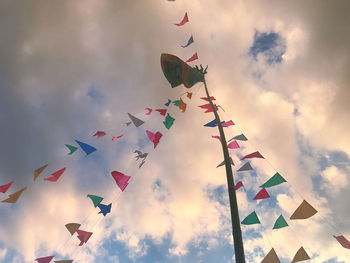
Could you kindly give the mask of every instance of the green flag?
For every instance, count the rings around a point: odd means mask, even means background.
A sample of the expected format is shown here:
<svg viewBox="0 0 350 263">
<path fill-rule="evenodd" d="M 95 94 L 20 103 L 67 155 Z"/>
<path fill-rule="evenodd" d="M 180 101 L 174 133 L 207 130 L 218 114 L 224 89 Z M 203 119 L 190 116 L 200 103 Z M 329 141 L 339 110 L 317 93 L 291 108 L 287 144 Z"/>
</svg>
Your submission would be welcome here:
<svg viewBox="0 0 350 263">
<path fill-rule="evenodd" d="M 266 188 L 281 184 L 282 183 L 286 182 L 286 180 L 277 172 L 276 174 L 272 176 L 269 180 L 259 187 L 262 188 Z"/>
<path fill-rule="evenodd" d="M 180 100 L 177 100 L 173 101 L 173 104 L 178 107 L 180 104 Z"/>
<path fill-rule="evenodd" d="M 260 222 L 257 216 L 255 211 L 253 212 L 246 217 L 241 223 L 241 224 L 245 225 L 260 224 Z"/>
<path fill-rule="evenodd" d="M 93 203 L 95 208 L 102 202 L 103 198 L 98 196 L 92 195 L 87 195 L 87 197 L 89 197 L 92 201 Z"/>
<path fill-rule="evenodd" d="M 165 119 L 165 121 L 163 121 L 164 124 L 167 129 L 170 129 L 173 124 L 173 123 L 175 119 L 172 117 L 171 117 L 169 113 L 168 113 Z"/>
<path fill-rule="evenodd" d="M 273 229 L 279 229 L 285 227 L 289 226 L 288 225 L 283 216 L 281 214 L 276 221 L 274 225 Z"/>
<path fill-rule="evenodd" d="M 71 155 L 79 148 L 74 146 L 67 144 L 64 145 L 71 151 L 67 154 Z"/>
</svg>

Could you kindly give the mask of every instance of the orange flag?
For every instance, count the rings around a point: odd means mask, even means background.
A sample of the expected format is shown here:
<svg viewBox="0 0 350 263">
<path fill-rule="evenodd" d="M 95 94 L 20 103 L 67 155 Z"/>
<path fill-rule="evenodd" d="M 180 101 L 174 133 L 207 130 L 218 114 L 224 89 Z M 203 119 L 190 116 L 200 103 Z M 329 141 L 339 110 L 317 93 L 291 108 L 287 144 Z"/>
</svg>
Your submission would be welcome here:
<svg viewBox="0 0 350 263">
<path fill-rule="evenodd" d="M 6 199 L 1 202 L 8 203 L 16 203 L 19 198 L 22 194 L 27 188 L 28 187 L 25 187 L 20 190 L 14 193 L 9 195 L 9 198 Z"/>
<path fill-rule="evenodd" d="M 45 165 L 39 168 L 34 171 L 34 180 L 35 182 L 37 178 L 43 171 L 48 165 L 49 164 L 45 164 Z"/>
</svg>

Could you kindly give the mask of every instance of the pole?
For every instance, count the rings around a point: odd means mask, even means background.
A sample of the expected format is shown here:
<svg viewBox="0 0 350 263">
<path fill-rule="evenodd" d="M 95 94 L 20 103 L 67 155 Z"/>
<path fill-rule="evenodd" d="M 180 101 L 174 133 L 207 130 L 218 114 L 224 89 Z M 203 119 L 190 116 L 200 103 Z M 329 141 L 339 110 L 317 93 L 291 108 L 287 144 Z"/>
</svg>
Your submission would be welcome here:
<svg viewBox="0 0 350 263">
<path fill-rule="evenodd" d="M 244 249 L 243 244 L 241 228 L 239 216 L 237 200 L 232 170 L 227 144 L 224 133 L 219 116 L 214 106 L 209 94 L 206 82 L 204 77 L 204 83 L 206 94 L 213 111 L 218 127 L 221 139 L 221 141 L 224 157 L 225 164 L 228 189 L 231 216 L 232 226 L 232 230 L 234 245 L 236 263 L 245 263 Z"/>
</svg>

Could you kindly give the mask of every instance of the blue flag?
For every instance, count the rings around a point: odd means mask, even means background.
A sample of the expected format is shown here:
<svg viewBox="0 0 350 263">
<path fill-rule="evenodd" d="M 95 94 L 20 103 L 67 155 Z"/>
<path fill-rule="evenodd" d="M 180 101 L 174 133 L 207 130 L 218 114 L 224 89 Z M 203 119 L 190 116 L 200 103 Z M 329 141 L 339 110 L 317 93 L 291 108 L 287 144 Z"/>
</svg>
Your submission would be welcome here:
<svg viewBox="0 0 350 263">
<path fill-rule="evenodd" d="M 105 217 L 109 212 L 110 214 L 112 204 L 111 202 L 109 205 L 99 204 L 98 206 L 100 210 L 99 214 L 102 213 Z"/>
<path fill-rule="evenodd" d="M 188 41 L 186 45 L 185 46 L 181 46 L 181 47 L 186 48 L 187 47 L 194 42 L 192 34 Z"/>
<path fill-rule="evenodd" d="M 172 100 L 168 99 L 168 102 L 164 104 L 164 105 L 168 107 L 170 105 L 171 101 Z"/>
<path fill-rule="evenodd" d="M 96 151 L 96 150 L 97 149 L 92 146 L 77 140 L 75 140 L 79 145 L 81 148 L 86 154 L 87 155 L 88 155 L 93 152 Z"/>
</svg>

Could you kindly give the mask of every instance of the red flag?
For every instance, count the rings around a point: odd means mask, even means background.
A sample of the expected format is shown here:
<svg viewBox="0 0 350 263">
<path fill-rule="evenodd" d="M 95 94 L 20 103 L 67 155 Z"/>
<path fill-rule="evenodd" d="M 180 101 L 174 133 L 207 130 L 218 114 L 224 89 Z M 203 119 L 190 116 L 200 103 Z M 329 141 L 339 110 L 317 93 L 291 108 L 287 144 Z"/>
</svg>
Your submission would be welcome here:
<svg viewBox="0 0 350 263">
<path fill-rule="evenodd" d="M 250 158 L 264 158 L 258 151 L 253 153 L 252 153 L 245 156 L 240 160 L 242 160 Z"/>
<path fill-rule="evenodd" d="M 226 127 L 230 126 L 235 125 L 231 119 L 230 121 L 222 123 L 222 126 L 225 127 Z"/>
<path fill-rule="evenodd" d="M 120 135 L 116 137 L 113 136 L 112 139 L 112 141 L 116 141 L 118 139 L 123 137 L 123 133 L 122 135 Z"/>
<path fill-rule="evenodd" d="M 8 189 L 9 189 L 14 182 L 15 181 L 12 181 L 8 183 L 8 184 L 0 186 L 0 192 L 5 193 L 6 193 Z"/>
<path fill-rule="evenodd" d="M 200 99 L 210 102 L 209 101 L 207 97 L 201 97 Z M 212 100 L 217 100 L 212 96 L 210 96 L 211 101 Z"/>
<path fill-rule="evenodd" d="M 51 260 L 55 257 L 53 256 L 47 256 L 49 257 L 44 257 L 35 259 L 35 261 L 37 261 L 39 263 L 47 263 L 51 262 Z"/>
<path fill-rule="evenodd" d="M 157 109 L 154 111 L 157 111 L 161 114 L 159 115 L 165 116 L 167 111 L 167 109 Z"/>
<path fill-rule="evenodd" d="M 79 230 L 75 231 L 78 233 L 78 236 L 77 236 L 80 241 L 81 241 L 79 245 L 80 246 L 81 246 L 88 241 L 91 236 L 94 233 L 82 230 L 77 229 Z"/>
<path fill-rule="evenodd" d="M 270 197 L 265 188 L 262 188 L 256 195 L 254 198 L 254 200 L 262 199 L 266 199 Z"/>
<path fill-rule="evenodd" d="M 238 182 L 237 182 L 235 186 L 235 190 L 237 190 L 241 187 L 243 187 L 243 183 L 240 181 Z"/>
<path fill-rule="evenodd" d="M 203 113 L 213 112 L 213 111 L 210 104 L 208 103 L 209 104 L 205 104 L 198 107 L 200 107 L 204 109 L 205 109 L 207 110 Z M 214 106 L 216 109 L 217 110 L 218 110 L 217 106 L 215 103 Z"/>
<path fill-rule="evenodd" d="M 198 59 L 198 56 L 196 52 L 192 57 L 185 61 L 187 62 L 191 62 Z"/>
<path fill-rule="evenodd" d="M 102 131 L 98 131 L 92 136 L 98 136 L 96 137 L 100 138 L 106 135 L 106 132 Z"/>
<path fill-rule="evenodd" d="M 150 108 L 145 108 L 145 110 L 149 111 L 144 115 L 150 115 L 152 111 L 152 109 Z"/>
<path fill-rule="evenodd" d="M 345 248 L 350 249 L 350 242 L 342 235 L 340 236 L 332 236 Z"/>
<path fill-rule="evenodd" d="M 190 21 L 189 20 L 188 18 L 187 11 L 184 16 L 184 17 L 180 23 L 174 24 L 177 26 L 182 26 L 186 23 Z"/>
<path fill-rule="evenodd" d="M 112 171 L 111 174 L 114 179 L 121 190 L 124 191 L 128 184 L 128 182 L 131 177 L 117 171 Z"/>
<path fill-rule="evenodd" d="M 239 146 L 237 141 L 235 140 L 231 142 L 226 146 L 230 149 L 237 149 L 241 147 Z"/>
<path fill-rule="evenodd" d="M 220 140 L 221 143 L 221 137 L 219 136 L 212 136 L 212 138 L 216 138 L 216 139 Z"/>
<path fill-rule="evenodd" d="M 47 177 L 49 178 L 45 178 L 43 179 L 49 181 L 53 182 L 56 182 L 64 172 L 65 172 L 66 168 L 63 168 L 51 174 L 53 176 Z"/>
</svg>

